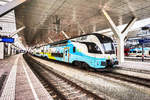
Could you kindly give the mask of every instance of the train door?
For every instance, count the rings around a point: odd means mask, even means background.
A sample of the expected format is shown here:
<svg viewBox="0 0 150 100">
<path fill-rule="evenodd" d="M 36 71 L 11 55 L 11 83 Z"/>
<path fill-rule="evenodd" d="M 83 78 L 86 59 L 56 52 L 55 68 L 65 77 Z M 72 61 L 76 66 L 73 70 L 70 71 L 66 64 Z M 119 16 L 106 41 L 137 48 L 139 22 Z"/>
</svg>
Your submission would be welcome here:
<svg viewBox="0 0 150 100">
<path fill-rule="evenodd" d="M 68 62 L 69 64 L 69 47 L 65 47 L 67 48 L 64 48 L 64 62 Z"/>
</svg>

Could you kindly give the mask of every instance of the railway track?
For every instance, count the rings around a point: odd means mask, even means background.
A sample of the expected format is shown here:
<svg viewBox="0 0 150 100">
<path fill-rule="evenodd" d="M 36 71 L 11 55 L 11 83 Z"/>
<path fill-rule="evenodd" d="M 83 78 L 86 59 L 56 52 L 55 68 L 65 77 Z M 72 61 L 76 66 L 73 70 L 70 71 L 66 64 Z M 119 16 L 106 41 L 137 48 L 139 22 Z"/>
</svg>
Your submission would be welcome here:
<svg viewBox="0 0 150 100">
<path fill-rule="evenodd" d="M 61 76 L 48 68 L 45 66 L 44 66 L 38 62 L 26 55 L 24 55 L 24 57 L 31 68 L 38 77 L 41 82 L 45 87 L 50 94 L 54 99 L 55 100 L 103 100 L 105 99 L 101 97 L 81 87 L 69 80 L 62 76 Z"/>
<path fill-rule="evenodd" d="M 142 78 L 129 75 L 125 74 L 123 74 L 115 72 L 109 71 L 104 72 L 99 74 L 101 75 L 113 78 L 119 80 L 128 82 L 138 85 L 143 86 L 149 88 L 150 88 L 150 79 Z"/>
</svg>

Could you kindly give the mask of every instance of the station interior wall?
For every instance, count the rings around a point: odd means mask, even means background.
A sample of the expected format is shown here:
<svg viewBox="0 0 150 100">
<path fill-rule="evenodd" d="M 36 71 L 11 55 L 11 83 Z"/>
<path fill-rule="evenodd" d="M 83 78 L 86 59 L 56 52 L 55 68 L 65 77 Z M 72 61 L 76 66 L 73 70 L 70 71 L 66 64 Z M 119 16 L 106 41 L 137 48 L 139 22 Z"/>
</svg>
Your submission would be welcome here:
<svg viewBox="0 0 150 100">
<path fill-rule="evenodd" d="M 10 36 L 15 30 L 16 32 L 16 25 L 15 14 L 14 10 L 1 17 L 0 18 L 0 28 L 1 26 L 0 35 L 3 36 Z M 4 59 L 4 57 L 9 56 L 15 54 L 15 53 L 14 49 L 11 49 L 11 44 L 0 42 L 0 59 Z"/>
</svg>

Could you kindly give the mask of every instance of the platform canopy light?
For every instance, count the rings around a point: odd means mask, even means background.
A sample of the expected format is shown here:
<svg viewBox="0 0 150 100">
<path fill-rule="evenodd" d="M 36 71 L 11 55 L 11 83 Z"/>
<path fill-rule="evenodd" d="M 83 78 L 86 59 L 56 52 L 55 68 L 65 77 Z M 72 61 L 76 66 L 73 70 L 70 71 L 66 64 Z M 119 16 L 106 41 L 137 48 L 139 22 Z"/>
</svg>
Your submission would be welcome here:
<svg viewBox="0 0 150 100">
<path fill-rule="evenodd" d="M 13 43 L 14 43 L 14 38 L 4 37 L 0 37 L 0 42 Z"/>
</svg>

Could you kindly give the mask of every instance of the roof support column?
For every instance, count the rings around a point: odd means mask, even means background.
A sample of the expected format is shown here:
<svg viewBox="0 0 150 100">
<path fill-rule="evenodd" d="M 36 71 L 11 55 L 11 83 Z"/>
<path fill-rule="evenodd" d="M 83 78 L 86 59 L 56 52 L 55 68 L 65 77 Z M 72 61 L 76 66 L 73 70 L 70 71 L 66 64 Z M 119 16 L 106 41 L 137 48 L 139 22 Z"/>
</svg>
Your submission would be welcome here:
<svg viewBox="0 0 150 100">
<path fill-rule="evenodd" d="M 2 42 L 0 42 L 0 59 L 4 59 L 4 43 Z"/>
<path fill-rule="evenodd" d="M 15 55 L 15 51 L 13 46 L 12 49 L 12 55 Z"/>
<path fill-rule="evenodd" d="M 60 32 L 65 36 L 65 38 L 69 39 L 69 36 L 63 31 Z"/>
<path fill-rule="evenodd" d="M 18 29 L 14 32 L 12 34 L 10 37 L 12 37 L 16 35 L 16 34 L 26 28 L 25 27 L 24 25 L 23 27 L 22 27 Z"/>
<path fill-rule="evenodd" d="M 48 37 L 49 42 L 53 43 L 53 40 L 52 39 Z"/>
<path fill-rule="evenodd" d="M 128 33 L 130 28 L 131 28 L 137 19 L 138 18 L 133 18 L 129 23 L 124 29 L 121 33 L 111 18 L 108 14 L 104 9 L 102 9 L 103 15 L 104 13 L 105 18 L 108 22 L 110 27 L 114 34 L 114 35 L 117 39 L 117 45 L 118 43 L 117 50 L 117 57 L 120 63 L 124 62 L 124 40 Z"/>
<path fill-rule="evenodd" d="M 8 43 L 8 56 L 11 56 L 11 45 L 12 44 Z"/>
<path fill-rule="evenodd" d="M 117 45 L 118 43 L 117 48 L 117 59 L 119 60 L 119 64 L 120 63 L 124 62 L 124 38 L 119 38 L 121 39 L 117 39 Z"/>
</svg>

